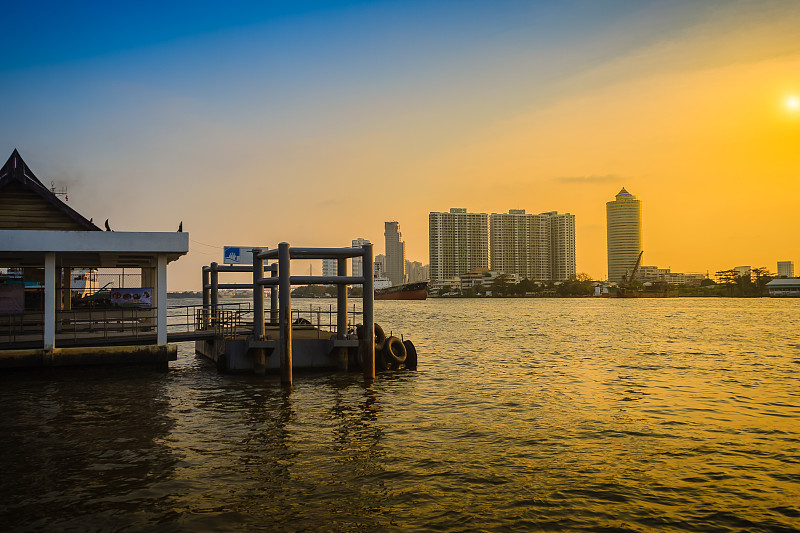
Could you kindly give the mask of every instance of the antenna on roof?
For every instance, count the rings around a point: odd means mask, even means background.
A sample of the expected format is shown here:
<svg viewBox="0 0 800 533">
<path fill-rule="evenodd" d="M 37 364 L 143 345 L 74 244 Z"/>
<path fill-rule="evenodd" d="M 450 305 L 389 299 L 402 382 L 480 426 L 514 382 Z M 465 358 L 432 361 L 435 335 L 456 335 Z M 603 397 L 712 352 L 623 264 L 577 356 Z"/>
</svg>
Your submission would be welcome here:
<svg viewBox="0 0 800 533">
<path fill-rule="evenodd" d="M 66 185 L 65 187 L 60 189 L 56 189 L 54 181 L 51 181 L 51 186 L 50 190 L 54 195 L 59 196 L 64 196 L 65 203 L 66 202 L 68 202 L 68 197 Z"/>
</svg>

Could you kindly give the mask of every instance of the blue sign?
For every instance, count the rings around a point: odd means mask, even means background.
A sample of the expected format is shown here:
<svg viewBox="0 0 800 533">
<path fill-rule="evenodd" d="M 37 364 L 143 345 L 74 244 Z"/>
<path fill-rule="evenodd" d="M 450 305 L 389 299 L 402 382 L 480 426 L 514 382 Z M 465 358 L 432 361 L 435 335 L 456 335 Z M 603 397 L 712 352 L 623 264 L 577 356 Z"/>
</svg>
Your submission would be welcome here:
<svg viewBox="0 0 800 533">
<path fill-rule="evenodd" d="M 252 250 L 256 248 L 267 250 L 267 247 L 249 246 L 224 246 L 224 250 L 223 252 L 224 258 L 223 262 L 226 264 L 231 264 L 252 265 L 253 261 Z"/>
<path fill-rule="evenodd" d="M 241 247 L 229 247 L 225 246 L 224 249 L 224 263 L 229 264 L 239 264 L 241 257 Z"/>
</svg>

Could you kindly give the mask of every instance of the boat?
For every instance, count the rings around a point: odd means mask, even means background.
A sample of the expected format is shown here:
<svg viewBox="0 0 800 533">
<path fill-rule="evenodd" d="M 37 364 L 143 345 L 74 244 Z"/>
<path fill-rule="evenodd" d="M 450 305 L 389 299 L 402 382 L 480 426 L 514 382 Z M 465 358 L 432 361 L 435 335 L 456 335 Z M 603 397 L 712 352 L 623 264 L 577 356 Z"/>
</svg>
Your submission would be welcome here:
<svg viewBox="0 0 800 533">
<path fill-rule="evenodd" d="M 375 300 L 426 300 L 428 292 L 428 281 L 409 283 L 396 286 L 391 286 L 386 288 L 376 289 L 374 297 Z"/>
</svg>

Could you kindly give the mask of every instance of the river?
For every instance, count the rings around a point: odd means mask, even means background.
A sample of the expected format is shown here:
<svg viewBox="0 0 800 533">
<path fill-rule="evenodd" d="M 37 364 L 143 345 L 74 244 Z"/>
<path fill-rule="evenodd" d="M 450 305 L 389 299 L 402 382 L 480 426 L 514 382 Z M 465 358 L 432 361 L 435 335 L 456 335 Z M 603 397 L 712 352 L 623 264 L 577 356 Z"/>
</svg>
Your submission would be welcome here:
<svg viewBox="0 0 800 533">
<path fill-rule="evenodd" d="M 0 377 L 2 454 L 0 458 L 0 529 L 11 531 L 557 531 L 799 531 L 800 520 L 800 299 L 432 299 L 422 302 L 376 302 L 376 320 L 385 328 L 413 340 L 419 353 L 419 370 L 382 374 L 367 388 L 359 374 L 296 374 L 293 390 L 282 389 L 275 377 L 220 375 L 185 343 L 167 372 L 128 368 L 6 373 Z"/>
</svg>

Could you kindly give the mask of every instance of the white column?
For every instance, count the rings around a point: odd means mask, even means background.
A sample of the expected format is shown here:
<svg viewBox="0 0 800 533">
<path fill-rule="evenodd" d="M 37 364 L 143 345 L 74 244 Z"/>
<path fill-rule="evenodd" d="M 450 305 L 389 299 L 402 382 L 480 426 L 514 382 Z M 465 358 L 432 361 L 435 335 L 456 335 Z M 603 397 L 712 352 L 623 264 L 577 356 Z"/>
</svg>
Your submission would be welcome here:
<svg viewBox="0 0 800 533">
<path fill-rule="evenodd" d="M 46 252 L 45 257 L 44 302 L 44 350 L 52 350 L 55 346 L 56 312 L 56 256 L 55 252 Z"/>
<path fill-rule="evenodd" d="M 167 254 L 158 254 L 156 287 L 154 292 L 156 296 L 157 314 L 157 345 L 167 345 Z"/>
</svg>

